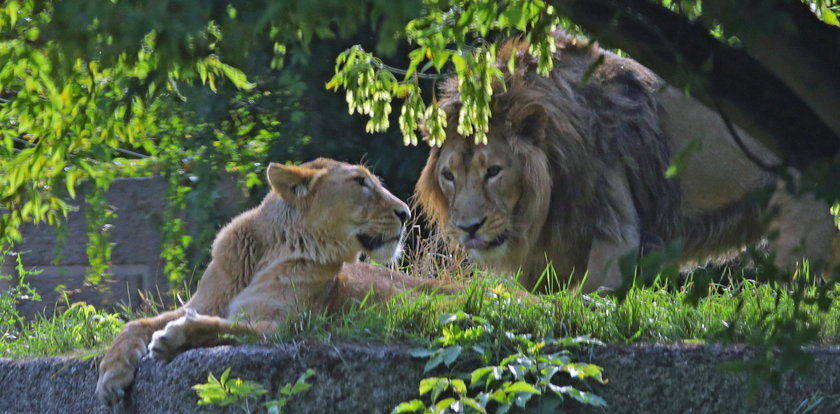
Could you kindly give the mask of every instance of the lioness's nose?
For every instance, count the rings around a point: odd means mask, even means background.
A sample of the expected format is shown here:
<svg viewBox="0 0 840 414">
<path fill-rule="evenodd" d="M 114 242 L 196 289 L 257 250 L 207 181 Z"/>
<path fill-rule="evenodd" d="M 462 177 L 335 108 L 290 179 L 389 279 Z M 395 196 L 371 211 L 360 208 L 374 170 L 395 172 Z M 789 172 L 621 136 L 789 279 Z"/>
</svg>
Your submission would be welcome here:
<svg viewBox="0 0 840 414">
<path fill-rule="evenodd" d="M 470 235 L 474 235 L 477 230 L 485 223 L 487 217 L 468 223 L 456 223 L 456 226 Z"/>
<path fill-rule="evenodd" d="M 411 218 L 411 214 L 409 209 L 405 207 L 400 207 L 394 210 L 395 213 L 397 217 L 398 217 L 402 224 L 404 224 Z"/>
</svg>

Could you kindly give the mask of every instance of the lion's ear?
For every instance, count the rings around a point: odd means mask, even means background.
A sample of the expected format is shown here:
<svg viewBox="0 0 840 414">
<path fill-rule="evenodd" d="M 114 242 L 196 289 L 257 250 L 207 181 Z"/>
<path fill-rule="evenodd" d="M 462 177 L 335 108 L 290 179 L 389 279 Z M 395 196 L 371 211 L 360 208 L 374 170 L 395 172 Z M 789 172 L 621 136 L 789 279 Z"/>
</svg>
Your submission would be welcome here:
<svg viewBox="0 0 840 414">
<path fill-rule="evenodd" d="M 282 198 L 288 202 L 293 203 L 297 201 L 311 193 L 318 179 L 326 173 L 326 169 L 315 169 L 291 165 L 286 165 L 275 163 L 271 163 L 267 170 L 267 178 L 272 187 Z"/>
<path fill-rule="evenodd" d="M 516 132 L 522 139 L 531 140 L 535 142 L 540 142 L 545 139 L 548 120 L 548 116 L 546 112 L 546 108 L 540 104 L 531 104 L 526 106 L 514 114 L 512 121 Z"/>
</svg>

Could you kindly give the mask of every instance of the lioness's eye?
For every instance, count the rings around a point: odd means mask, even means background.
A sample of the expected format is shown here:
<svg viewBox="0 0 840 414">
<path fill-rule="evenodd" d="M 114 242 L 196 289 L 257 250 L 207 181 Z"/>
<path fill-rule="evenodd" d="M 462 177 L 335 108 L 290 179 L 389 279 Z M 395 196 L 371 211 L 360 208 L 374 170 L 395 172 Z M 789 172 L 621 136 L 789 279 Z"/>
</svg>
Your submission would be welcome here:
<svg viewBox="0 0 840 414">
<path fill-rule="evenodd" d="M 366 188 L 369 186 L 365 177 L 359 176 L 360 177 L 355 177 L 354 180 L 355 181 L 361 186 Z"/>
<path fill-rule="evenodd" d="M 486 178 L 491 178 L 496 176 L 500 173 L 502 168 L 499 166 L 492 166 L 487 169 L 486 176 Z"/>
<path fill-rule="evenodd" d="M 454 175 L 448 170 L 443 170 L 441 174 L 445 180 L 449 181 L 453 181 L 454 179 Z"/>
</svg>

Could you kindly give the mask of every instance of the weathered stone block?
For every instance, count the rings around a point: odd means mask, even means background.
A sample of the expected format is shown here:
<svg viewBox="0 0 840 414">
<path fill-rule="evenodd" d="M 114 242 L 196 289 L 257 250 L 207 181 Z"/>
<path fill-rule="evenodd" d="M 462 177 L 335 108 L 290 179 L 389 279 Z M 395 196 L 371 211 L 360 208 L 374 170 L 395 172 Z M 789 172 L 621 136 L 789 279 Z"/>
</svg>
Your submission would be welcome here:
<svg viewBox="0 0 840 414">
<path fill-rule="evenodd" d="M 0 413 L 50 413 L 57 412 L 90 413 L 241 413 L 241 407 L 198 406 L 193 384 L 206 382 L 209 372 L 217 376 L 230 367 L 231 377 L 260 382 L 274 393 L 284 384 L 293 382 L 309 367 L 317 372 L 310 380 L 312 388 L 292 398 L 285 413 L 388 413 L 400 402 L 418 398 L 418 386 L 425 360 L 410 358 L 409 347 L 400 345 L 349 345 L 292 343 L 272 347 L 230 346 L 188 351 L 167 363 L 144 358 L 139 365 L 136 381 L 125 404 L 112 411 L 101 405 L 94 395 L 97 376 L 95 362 L 68 358 L 50 358 L 35 360 L 0 360 Z M 817 368 L 808 376 L 784 375 L 779 389 L 761 388 L 752 397 L 748 392 L 749 375 L 744 372 L 724 372 L 718 366 L 723 361 L 742 361 L 753 357 L 756 351 L 744 346 L 661 345 L 611 345 L 590 347 L 578 352 L 577 360 L 601 364 L 608 382 L 592 388 L 610 404 L 606 409 L 591 409 L 572 402 L 563 410 L 570 413 L 689 413 L 698 414 L 731 413 L 795 413 L 811 405 L 810 413 L 840 413 L 840 350 L 835 347 L 814 348 Z M 252 408 L 266 401 L 264 397 L 252 404 Z"/>
</svg>

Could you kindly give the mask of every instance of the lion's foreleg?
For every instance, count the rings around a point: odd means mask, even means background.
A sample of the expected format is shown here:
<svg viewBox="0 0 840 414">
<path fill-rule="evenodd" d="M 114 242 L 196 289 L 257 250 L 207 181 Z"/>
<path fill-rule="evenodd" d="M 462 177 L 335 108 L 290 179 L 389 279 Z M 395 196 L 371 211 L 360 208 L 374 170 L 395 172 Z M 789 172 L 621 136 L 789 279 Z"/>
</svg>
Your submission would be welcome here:
<svg viewBox="0 0 840 414">
<path fill-rule="evenodd" d="M 188 312 L 184 316 L 169 323 L 165 328 L 154 333 L 148 348 L 151 357 L 155 359 L 169 360 L 188 349 L 213 346 L 231 342 L 226 336 L 233 335 L 259 334 L 269 332 L 277 329 L 277 323 L 272 321 L 249 322 L 199 314 L 192 312 Z"/>
<path fill-rule="evenodd" d="M 791 270 L 805 258 L 809 260 L 812 267 L 812 271 L 821 272 L 825 266 L 833 264 L 832 252 L 834 244 L 834 240 L 838 233 L 828 205 L 810 195 L 793 196 L 784 191 L 780 185 L 770 202 L 770 206 L 777 213 L 771 218 L 770 229 L 771 236 L 769 242 L 771 250 L 775 255 L 775 264 L 781 268 Z"/>
<path fill-rule="evenodd" d="M 453 294 L 464 289 L 462 284 L 449 280 L 432 279 L 415 277 L 401 272 L 395 271 L 379 266 L 375 266 L 365 263 L 345 264 L 326 296 L 324 308 L 333 313 L 342 312 L 355 303 L 375 301 L 376 302 L 385 302 L 396 295 L 407 292 L 416 294 L 434 292 Z"/>
<path fill-rule="evenodd" d="M 111 405 L 119 401 L 123 398 L 126 389 L 133 381 L 136 367 L 138 362 L 146 352 L 146 347 L 154 332 L 164 327 L 168 323 L 184 315 L 184 309 L 178 309 L 173 311 L 166 312 L 151 318 L 144 318 L 129 322 L 119 334 L 99 364 L 99 377 L 96 391 L 98 398 L 106 404 Z"/>
<path fill-rule="evenodd" d="M 600 287 L 615 288 L 622 285 L 624 277 L 620 264 L 622 258 L 628 255 L 638 255 L 640 239 L 638 230 L 634 227 L 624 232 L 622 239 L 617 241 L 603 240 L 594 240 L 588 263 L 588 275 L 582 287 L 583 292 L 591 292 Z"/>
<path fill-rule="evenodd" d="M 615 288 L 621 286 L 623 281 L 623 276 L 620 265 L 620 259 L 625 256 L 639 253 L 641 237 L 640 219 L 634 201 L 626 175 L 623 170 L 616 170 L 605 173 L 608 192 L 605 201 L 610 208 L 610 213 L 596 219 L 596 225 L 604 236 L 595 238 L 592 242 L 587 266 L 588 274 L 582 286 L 583 292 L 590 292 L 600 287 Z"/>
</svg>

